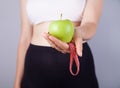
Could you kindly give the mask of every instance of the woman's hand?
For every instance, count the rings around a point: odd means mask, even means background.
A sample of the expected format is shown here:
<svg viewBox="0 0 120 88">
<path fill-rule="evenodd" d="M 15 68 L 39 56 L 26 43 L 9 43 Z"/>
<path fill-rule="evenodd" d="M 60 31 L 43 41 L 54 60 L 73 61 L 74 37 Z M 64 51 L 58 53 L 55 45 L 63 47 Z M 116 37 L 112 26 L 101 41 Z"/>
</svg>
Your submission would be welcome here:
<svg viewBox="0 0 120 88">
<path fill-rule="evenodd" d="M 50 35 L 49 33 L 44 33 L 43 35 L 44 37 L 52 47 L 63 53 L 68 53 L 69 51 L 69 45 L 67 43 L 63 42 L 55 37 Z"/>
<path fill-rule="evenodd" d="M 78 26 L 79 27 L 75 27 L 75 31 L 73 39 L 74 42 L 76 47 L 76 51 L 78 55 L 82 57 L 82 52 L 83 48 L 82 44 L 83 46 L 83 39 L 81 35 L 80 27 Z"/>
<path fill-rule="evenodd" d="M 44 37 L 49 43 L 52 47 L 63 53 L 67 53 L 70 52 L 69 49 L 69 44 L 61 41 L 61 40 L 58 39 L 53 36 L 52 36 L 48 33 L 44 33 L 43 35 Z M 72 41 L 70 42 L 73 42 L 75 44 L 77 53 L 79 56 L 82 56 L 82 42 L 83 44 L 82 38 L 80 34 L 79 29 L 76 28 L 75 31 L 75 33 Z"/>
</svg>

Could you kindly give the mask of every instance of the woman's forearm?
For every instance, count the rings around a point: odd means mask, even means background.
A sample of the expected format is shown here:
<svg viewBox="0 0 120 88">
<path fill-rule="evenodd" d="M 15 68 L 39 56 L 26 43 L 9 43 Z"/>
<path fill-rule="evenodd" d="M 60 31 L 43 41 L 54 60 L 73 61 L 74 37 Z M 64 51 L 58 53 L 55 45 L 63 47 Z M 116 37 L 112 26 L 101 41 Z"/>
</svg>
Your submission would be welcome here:
<svg viewBox="0 0 120 88">
<path fill-rule="evenodd" d="M 16 74 L 15 83 L 15 85 L 20 85 L 21 80 L 23 75 L 24 68 L 24 64 L 26 51 L 29 45 L 29 42 L 27 42 L 23 41 L 25 42 L 20 42 L 18 46 L 17 60 Z"/>
</svg>

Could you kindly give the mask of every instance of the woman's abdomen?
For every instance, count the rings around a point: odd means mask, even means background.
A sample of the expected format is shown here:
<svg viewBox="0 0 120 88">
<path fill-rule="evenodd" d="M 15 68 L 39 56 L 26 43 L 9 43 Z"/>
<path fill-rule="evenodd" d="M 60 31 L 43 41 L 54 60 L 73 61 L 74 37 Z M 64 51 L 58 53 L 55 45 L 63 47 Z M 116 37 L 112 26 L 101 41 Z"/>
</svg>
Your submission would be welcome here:
<svg viewBox="0 0 120 88">
<path fill-rule="evenodd" d="M 50 45 L 47 41 L 43 36 L 44 31 L 45 32 L 48 33 L 48 30 L 50 22 L 42 22 L 44 23 L 35 24 L 33 27 L 33 34 L 31 42 L 32 44 L 42 46 L 50 46 Z M 75 27 L 80 25 L 80 22 L 73 22 L 74 26 Z"/>
</svg>

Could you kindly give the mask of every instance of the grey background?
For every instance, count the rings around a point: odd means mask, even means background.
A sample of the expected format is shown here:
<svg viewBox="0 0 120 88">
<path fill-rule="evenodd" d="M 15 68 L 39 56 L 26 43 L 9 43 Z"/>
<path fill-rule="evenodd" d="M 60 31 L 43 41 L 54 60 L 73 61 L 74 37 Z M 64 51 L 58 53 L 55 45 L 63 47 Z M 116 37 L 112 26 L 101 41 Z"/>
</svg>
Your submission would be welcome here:
<svg viewBox="0 0 120 88">
<path fill-rule="evenodd" d="M 120 20 L 120 0 L 104 0 L 104 4 L 103 11 L 97 30 L 97 32 L 93 39 L 89 41 L 89 43 L 93 52 L 95 60 L 96 72 L 98 79 L 100 87 L 101 88 L 120 88 L 120 69 L 119 71 L 120 63 Z M 19 8 L 20 4 L 19 3 L 20 0 L 4 0 L 0 1 L 0 88 L 13 88 L 13 84 L 15 75 L 17 48 L 18 41 L 20 32 L 20 13 Z"/>
</svg>

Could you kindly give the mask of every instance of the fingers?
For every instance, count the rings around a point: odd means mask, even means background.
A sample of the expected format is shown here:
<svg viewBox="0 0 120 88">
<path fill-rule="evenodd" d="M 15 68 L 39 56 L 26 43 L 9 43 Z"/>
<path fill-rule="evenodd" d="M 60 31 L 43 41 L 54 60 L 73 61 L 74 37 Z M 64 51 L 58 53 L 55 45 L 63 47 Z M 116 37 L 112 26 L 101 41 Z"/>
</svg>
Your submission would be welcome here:
<svg viewBox="0 0 120 88">
<path fill-rule="evenodd" d="M 69 49 L 69 45 L 67 43 L 63 42 L 60 40 L 52 36 L 49 37 L 52 42 L 54 42 L 54 44 L 58 47 L 63 50 L 65 50 Z"/>
<path fill-rule="evenodd" d="M 66 43 L 65 43 L 58 39 L 52 36 L 47 33 L 44 33 L 44 37 L 48 42 L 51 46 L 52 47 L 63 53 L 65 53 L 69 52 L 69 45 Z"/>
<path fill-rule="evenodd" d="M 55 48 L 53 47 L 57 47 L 51 42 L 53 41 L 50 41 L 49 36 L 51 36 L 47 33 L 44 33 L 43 36 L 51 46 L 51 47 Z"/>
<path fill-rule="evenodd" d="M 77 27 L 75 27 L 75 31 L 74 38 L 73 37 L 75 44 L 77 53 L 81 58 L 82 56 L 83 44 L 83 39 L 80 31 L 80 27 L 79 29 L 80 26 Z"/>
<path fill-rule="evenodd" d="M 76 50 L 78 55 L 82 57 L 82 49 L 83 51 L 82 42 L 82 38 L 78 37 L 80 38 L 76 38 L 75 40 Z"/>
</svg>

